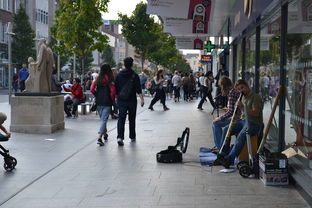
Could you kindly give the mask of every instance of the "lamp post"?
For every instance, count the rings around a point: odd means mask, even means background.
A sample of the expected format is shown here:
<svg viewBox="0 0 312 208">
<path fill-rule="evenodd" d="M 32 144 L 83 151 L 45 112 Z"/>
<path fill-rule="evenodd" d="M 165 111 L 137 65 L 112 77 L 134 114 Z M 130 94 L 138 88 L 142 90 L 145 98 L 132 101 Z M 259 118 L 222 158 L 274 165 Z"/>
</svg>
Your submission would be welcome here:
<svg viewBox="0 0 312 208">
<path fill-rule="evenodd" d="M 57 60 L 57 77 L 59 81 L 60 79 L 60 69 L 61 71 L 60 66 L 61 66 L 60 61 L 60 53 L 58 53 Z M 60 46 L 60 40 L 57 40 L 57 45 Z"/>
<path fill-rule="evenodd" d="M 74 53 L 73 67 L 73 78 L 77 77 L 76 76 L 76 54 Z"/>
<path fill-rule="evenodd" d="M 9 92 L 9 104 L 11 104 L 11 95 L 12 81 L 11 83 L 12 77 L 11 79 L 12 75 L 11 69 L 12 65 L 12 59 L 11 42 L 11 36 L 16 34 L 12 32 L 12 23 L 10 22 L 8 22 L 6 33 L 8 36 L 8 76 Z"/>
</svg>

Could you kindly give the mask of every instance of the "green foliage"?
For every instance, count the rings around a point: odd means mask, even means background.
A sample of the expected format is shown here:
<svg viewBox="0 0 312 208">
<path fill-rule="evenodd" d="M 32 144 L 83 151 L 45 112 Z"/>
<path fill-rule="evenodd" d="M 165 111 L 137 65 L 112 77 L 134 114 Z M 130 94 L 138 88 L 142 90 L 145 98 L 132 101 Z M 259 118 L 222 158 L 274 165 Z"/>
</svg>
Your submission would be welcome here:
<svg viewBox="0 0 312 208">
<path fill-rule="evenodd" d="M 107 46 L 104 50 L 101 57 L 103 59 L 104 63 L 106 63 L 110 65 L 111 67 L 115 67 L 116 65 L 116 63 L 113 57 L 113 52 L 111 47 L 109 46 Z"/>
<path fill-rule="evenodd" d="M 104 50 L 107 44 L 108 37 L 100 32 L 99 29 L 103 23 L 102 24 L 101 12 L 107 12 L 107 4 L 109 0 L 60 0 L 60 6 L 56 12 L 55 25 L 53 26 L 52 33 L 54 37 L 58 40 L 62 40 L 61 45 L 53 48 L 62 54 L 69 53 L 76 53 L 82 60 L 90 52 L 97 50 L 101 52 Z"/>
<path fill-rule="evenodd" d="M 35 35 L 34 31 L 33 31 L 29 22 L 29 18 L 26 13 L 25 9 L 21 4 L 20 8 L 14 16 L 14 23 L 12 32 L 16 34 L 12 36 L 12 62 L 17 64 L 20 67 L 23 63 L 27 63 L 27 61 L 28 57 L 32 57 L 35 59 L 36 52 L 35 47 L 35 40 L 34 42 Z"/>
<path fill-rule="evenodd" d="M 61 68 L 68 62 L 71 55 L 71 54 L 67 52 L 68 53 L 64 53 L 61 57 L 60 55 L 60 64 Z M 54 48 L 57 44 L 57 40 L 56 42 L 55 38 L 51 37 L 51 39 L 49 45 L 50 48 Z M 57 57 L 58 55 L 56 51 L 53 51 L 54 61 L 55 59 L 55 63 L 57 66 Z"/>
<path fill-rule="evenodd" d="M 91 50 L 84 58 L 79 55 L 76 56 L 76 70 L 78 74 L 82 74 L 86 72 L 87 71 L 82 70 L 83 66 L 82 68 L 82 57 L 83 59 L 84 65 L 84 69 L 88 69 L 90 68 L 93 61 L 94 61 L 93 56 Z M 71 66 L 73 66 L 74 65 L 73 60 L 73 58 L 70 59 Z"/>
<path fill-rule="evenodd" d="M 122 69 L 123 65 L 121 62 L 119 62 L 116 67 L 117 67 L 117 71 L 118 70 Z"/>
<path fill-rule="evenodd" d="M 154 33 L 157 29 L 153 18 L 146 14 L 146 9 L 147 5 L 142 2 L 137 4 L 136 8 L 133 13 L 129 18 L 127 15 L 119 14 L 119 19 L 122 25 L 122 33 L 129 43 L 135 47 L 135 52 L 140 56 L 142 63 L 142 69 L 144 61 L 147 57 L 150 50 L 155 49 L 154 44 L 158 38 L 157 34 Z"/>
</svg>

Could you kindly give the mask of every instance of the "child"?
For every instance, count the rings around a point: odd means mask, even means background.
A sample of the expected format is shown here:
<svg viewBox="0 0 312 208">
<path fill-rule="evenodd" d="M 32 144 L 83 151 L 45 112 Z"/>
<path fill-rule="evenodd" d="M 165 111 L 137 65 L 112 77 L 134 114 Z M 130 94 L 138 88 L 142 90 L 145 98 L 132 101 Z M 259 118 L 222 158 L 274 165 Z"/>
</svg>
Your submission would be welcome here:
<svg viewBox="0 0 312 208">
<path fill-rule="evenodd" d="M 5 114 L 1 112 L 0 113 L 0 129 L 6 134 L 4 135 L 0 133 L 0 140 L 8 140 L 10 138 L 11 134 L 12 133 L 9 133 L 3 125 L 2 125 L 7 118 L 6 114 Z"/>
</svg>

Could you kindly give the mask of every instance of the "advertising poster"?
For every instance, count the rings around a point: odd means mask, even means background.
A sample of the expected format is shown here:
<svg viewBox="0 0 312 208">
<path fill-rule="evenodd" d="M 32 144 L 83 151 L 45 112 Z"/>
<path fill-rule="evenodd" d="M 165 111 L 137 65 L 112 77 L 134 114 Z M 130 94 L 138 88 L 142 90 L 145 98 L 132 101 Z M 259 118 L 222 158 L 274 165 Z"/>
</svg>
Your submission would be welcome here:
<svg viewBox="0 0 312 208">
<path fill-rule="evenodd" d="M 176 48 L 179 49 L 192 49 L 203 50 L 204 40 L 203 38 L 195 37 L 176 37 Z"/>
<path fill-rule="evenodd" d="M 147 7 L 147 14 L 155 14 L 161 16 L 167 17 L 184 18 L 186 19 L 187 17 L 189 5 L 190 0 L 148 0 Z"/>
</svg>

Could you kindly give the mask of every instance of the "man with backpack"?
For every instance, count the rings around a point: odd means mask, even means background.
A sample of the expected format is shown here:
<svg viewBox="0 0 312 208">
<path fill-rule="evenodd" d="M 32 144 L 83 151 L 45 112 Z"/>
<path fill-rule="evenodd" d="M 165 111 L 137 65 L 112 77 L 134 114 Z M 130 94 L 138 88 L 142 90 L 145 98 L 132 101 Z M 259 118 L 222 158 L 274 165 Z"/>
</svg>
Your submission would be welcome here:
<svg viewBox="0 0 312 208">
<path fill-rule="evenodd" d="M 135 121 L 136 117 L 137 101 L 136 94 L 140 94 L 139 95 L 141 102 L 141 107 L 145 106 L 144 105 L 144 100 L 143 96 L 139 77 L 132 69 L 133 63 L 133 59 L 130 57 L 126 57 L 124 60 L 125 69 L 122 69 L 117 75 L 115 82 L 117 93 L 117 105 L 119 112 L 117 127 L 117 142 L 119 146 L 123 146 L 125 123 L 127 114 L 128 112 L 129 126 L 129 136 L 132 142 L 136 142 Z"/>
</svg>

